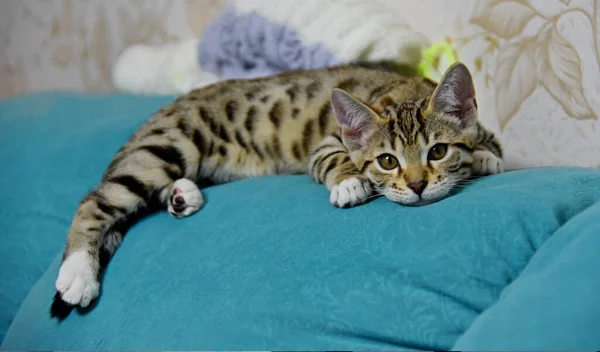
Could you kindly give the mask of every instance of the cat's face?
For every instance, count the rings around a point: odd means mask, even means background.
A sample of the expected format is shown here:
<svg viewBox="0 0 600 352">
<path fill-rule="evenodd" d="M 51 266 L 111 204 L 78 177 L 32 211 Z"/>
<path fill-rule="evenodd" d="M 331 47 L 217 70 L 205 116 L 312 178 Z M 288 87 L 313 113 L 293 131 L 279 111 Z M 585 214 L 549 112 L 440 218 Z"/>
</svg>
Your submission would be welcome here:
<svg viewBox="0 0 600 352">
<path fill-rule="evenodd" d="M 381 109 L 369 107 L 344 92 L 338 91 L 331 97 L 341 126 L 344 144 L 348 147 L 353 161 L 361 171 L 372 183 L 375 189 L 392 201 L 408 205 L 422 205 L 431 203 L 447 197 L 453 189 L 468 179 L 472 173 L 472 150 L 473 140 L 476 134 L 476 106 L 470 73 L 463 64 L 458 64 L 451 67 L 431 98 L 415 101 L 392 103 Z"/>
<path fill-rule="evenodd" d="M 404 204 L 417 205 L 427 204 L 444 198 L 459 184 L 471 176 L 472 164 L 472 152 L 469 146 L 473 133 L 449 121 L 440 114 L 426 112 L 422 101 L 390 105 L 380 113 L 382 121 L 364 149 L 360 149 L 351 154 L 358 165 L 368 164 L 362 173 L 370 179 L 377 191 L 393 201 Z"/>
</svg>

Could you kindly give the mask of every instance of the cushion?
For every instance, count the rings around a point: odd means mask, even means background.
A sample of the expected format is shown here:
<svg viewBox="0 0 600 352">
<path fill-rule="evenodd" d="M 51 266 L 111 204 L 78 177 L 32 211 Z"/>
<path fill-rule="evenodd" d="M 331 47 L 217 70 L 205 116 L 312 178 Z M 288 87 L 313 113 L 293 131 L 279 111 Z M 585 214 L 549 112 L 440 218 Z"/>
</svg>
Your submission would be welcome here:
<svg viewBox="0 0 600 352">
<path fill-rule="evenodd" d="M 188 219 L 176 220 L 164 212 L 150 216 L 133 227 L 105 272 L 101 297 L 92 309 L 73 313 L 60 324 L 48 314 L 68 225 L 80 199 L 99 179 L 111 156 L 152 111 L 170 99 L 121 96 L 40 95 L 2 102 L 0 162 L 12 165 L 7 177 L 2 174 L 0 213 L 6 226 L 2 233 L 2 305 L 12 309 L 3 316 L 12 323 L 0 347 L 4 350 L 144 350 L 342 350 L 451 349 L 454 345 L 483 350 L 489 346 L 498 349 L 532 346 L 540 349 L 600 347 L 596 328 L 600 312 L 593 290 L 599 271 L 591 253 L 597 245 L 597 225 L 591 220 L 600 214 L 600 170 L 578 168 L 544 168 L 510 172 L 477 180 L 452 197 L 426 207 L 404 207 L 381 198 L 353 209 L 337 209 L 329 204 L 327 190 L 306 176 L 276 176 L 245 180 L 204 189 L 207 205 Z M 522 331 L 513 332 L 515 309 L 523 309 Z M 13 320 L 12 316 L 25 292 L 29 292 Z"/>
<path fill-rule="evenodd" d="M 113 84 L 120 90 L 137 94 L 185 93 L 194 88 L 210 84 L 222 79 L 254 78 L 272 74 L 305 69 L 311 69 L 357 61 L 392 61 L 402 66 L 407 65 L 415 66 L 421 57 L 421 50 L 429 44 L 426 38 L 418 31 L 413 30 L 382 4 L 369 0 L 337 0 L 333 1 L 303 0 L 301 9 L 284 2 L 276 2 L 269 0 L 231 0 L 226 3 L 226 9 L 208 25 L 197 31 L 202 36 L 157 46 L 149 43 L 139 43 L 126 48 L 118 57 L 112 69 Z M 189 1 L 187 13 L 209 13 L 204 5 L 196 5 Z"/>
<path fill-rule="evenodd" d="M 502 294 L 499 300 L 479 316 L 465 334 L 462 335 L 453 349 L 457 351 L 478 350 L 574 350 L 598 350 L 600 346 L 598 330 L 600 326 L 600 301 L 597 296 L 600 291 L 600 266 L 596 265 L 600 238 L 600 202 L 596 204 L 571 219 L 553 234 L 534 256 L 521 274 Z"/>
<path fill-rule="evenodd" d="M 370 0 L 341 0 L 325 2 L 318 0 L 304 0 L 301 9 L 296 9 L 288 3 L 265 0 L 231 0 L 226 10 L 215 21 L 210 24 L 199 39 L 199 63 L 203 70 L 213 73 L 222 79 L 249 78 L 302 69 L 319 68 L 337 64 L 361 61 L 391 61 L 399 64 L 416 66 L 421 56 L 421 50 L 429 45 L 422 34 L 410 28 L 384 5 Z"/>
<path fill-rule="evenodd" d="M 0 101 L 0 195 L 0 264 L 0 340 L 2 339 L 20 304 L 35 282 L 40 278 L 54 258 L 64 247 L 67 231 L 76 208 L 83 195 L 98 182 L 104 169 L 118 148 L 117 145 L 126 141 L 132 130 L 161 105 L 172 98 L 141 98 L 125 96 L 90 96 L 48 93 L 38 94 Z M 126 114 L 129 108 L 136 112 L 131 115 Z"/>
</svg>

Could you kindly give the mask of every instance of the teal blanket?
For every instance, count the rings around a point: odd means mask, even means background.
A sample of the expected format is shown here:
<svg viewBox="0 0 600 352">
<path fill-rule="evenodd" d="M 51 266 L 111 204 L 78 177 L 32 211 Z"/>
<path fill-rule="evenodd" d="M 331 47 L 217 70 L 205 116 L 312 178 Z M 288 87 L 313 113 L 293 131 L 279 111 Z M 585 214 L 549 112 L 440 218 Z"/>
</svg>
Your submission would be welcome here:
<svg viewBox="0 0 600 352">
<path fill-rule="evenodd" d="M 175 220 L 165 213 L 153 215 L 132 228 L 106 271 L 101 298 L 90 311 L 73 313 L 60 325 L 47 314 L 67 230 L 79 200 L 98 180 L 115 151 L 154 110 L 171 98 L 51 94 L 31 96 L 0 102 L 0 224 L 0 331 L 5 332 L 1 350 L 119 350 L 128 349 L 147 350 L 381 350 L 420 349 L 425 350 L 600 349 L 600 299 L 600 269 L 596 257 L 600 244 L 600 170 L 576 168 L 551 168 L 517 171 L 480 179 L 450 198 L 425 207 L 404 207 L 382 199 L 351 209 L 338 209 L 328 204 L 328 191 L 305 176 L 275 176 L 241 181 L 205 189 L 207 203 L 201 211 L 185 220 Z"/>
</svg>

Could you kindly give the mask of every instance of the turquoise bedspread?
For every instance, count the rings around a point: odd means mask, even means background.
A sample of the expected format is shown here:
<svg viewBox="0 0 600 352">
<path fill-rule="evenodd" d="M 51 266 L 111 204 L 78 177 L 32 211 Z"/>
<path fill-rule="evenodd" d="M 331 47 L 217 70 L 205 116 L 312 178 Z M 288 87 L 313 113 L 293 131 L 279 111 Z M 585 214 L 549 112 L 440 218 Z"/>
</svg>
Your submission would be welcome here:
<svg viewBox="0 0 600 352">
<path fill-rule="evenodd" d="M 92 310 L 84 314 L 75 312 L 60 324 L 48 316 L 65 235 L 80 198 L 96 184 L 115 151 L 153 111 L 173 98 L 153 98 L 64 94 L 39 94 L 0 102 L 0 306 L 0 336 L 3 350 L 121 350 L 125 349 L 150 350 L 376 350 L 421 349 L 425 350 L 600 349 L 600 268 L 596 257 L 600 250 L 600 170 L 577 168 L 550 168 L 516 171 L 477 180 L 453 197 L 426 207 L 404 207 L 382 199 L 351 209 L 337 209 L 328 204 L 328 191 L 305 176 L 279 176 L 241 181 L 205 189 L 206 207 L 190 218 L 177 221 L 165 213 L 153 215 L 132 228 L 107 270 L 100 299 Z"/>
</svg>

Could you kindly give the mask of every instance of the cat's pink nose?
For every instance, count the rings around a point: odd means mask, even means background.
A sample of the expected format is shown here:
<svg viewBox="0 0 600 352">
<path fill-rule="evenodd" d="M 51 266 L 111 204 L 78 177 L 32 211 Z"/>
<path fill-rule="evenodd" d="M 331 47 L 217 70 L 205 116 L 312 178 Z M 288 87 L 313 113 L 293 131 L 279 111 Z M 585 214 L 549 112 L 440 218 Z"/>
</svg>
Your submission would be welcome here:
<svg viewBox="0 0 600 352">
<path fill-rule="evenodd" d="M 420 196 L 422 194 L 428 183 L 426 180 L 418 180 L 420 181 L 411 182 L 406 185 L 418 195 Z"/>
</svg>

